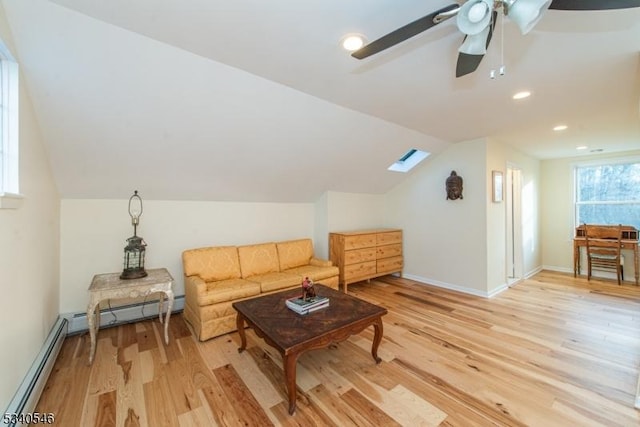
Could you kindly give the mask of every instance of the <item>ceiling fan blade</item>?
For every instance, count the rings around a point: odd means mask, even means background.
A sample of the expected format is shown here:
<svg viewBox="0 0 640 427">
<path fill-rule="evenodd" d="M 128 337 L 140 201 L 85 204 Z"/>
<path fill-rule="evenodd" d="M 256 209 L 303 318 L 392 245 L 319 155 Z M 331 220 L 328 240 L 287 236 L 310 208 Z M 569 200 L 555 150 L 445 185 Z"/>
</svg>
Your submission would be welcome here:
<svg viewBox="0 0 640 427">
<path fill-rule="evenodd" d="M 484 55 L 475 55 L 459 52 L 456 67 L 456 77 L 460 77 L 471 73 L 475 71 L 478 67 L 483 59 Z M 493 34 L 496 22 L 497 17 L 497 13 L 494 10 L 486 42 L 486 48 L 488 48 Z"/>
<path fill-rule="evenodd" d="M 351 54 L 354 58 L 363 59 L 400 43 L 418 34 L 423 32 L 447 19 L 448 17 L 439 21 L 433 21 L 437 16 L 444 13 L 456 11 L 461 7 L 457 4 L 451 4 L 419 19 L 396 30 L 368 44 Z"/>
<path fill-rule="evenodd" d="M 553 0 L 549 8 L 549 9 L 564 10 L 599 10 L 620 9 L 640 7 L 640 0 Z"/>
<path fill-rule="evenodd" d="M 461 77 L 468 74 L 473 73 L 478 67 L 484 55 L 471 55 L 459 52 L 458 57 L 456 68 L 456 77 Z"/>
</svg>

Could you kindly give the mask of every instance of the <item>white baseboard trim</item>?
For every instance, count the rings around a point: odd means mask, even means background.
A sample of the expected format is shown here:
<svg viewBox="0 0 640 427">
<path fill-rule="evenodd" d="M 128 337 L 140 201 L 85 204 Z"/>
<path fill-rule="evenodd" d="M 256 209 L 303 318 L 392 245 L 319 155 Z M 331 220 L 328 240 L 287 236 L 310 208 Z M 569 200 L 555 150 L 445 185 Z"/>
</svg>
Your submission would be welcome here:
<svg viewBox="0 0 640 427">
<path fill-rule="evenodd" d="M 42 393 L 68 331 L 69 324 L 67 320 L 59 316 L 46 339 L 40 352 L 33 363 L 4 413 L 5 414 L 33 414 L 37 403 Z M 10 419 L 9 426 L 18 426 L 25 425 L 17 419 L 13 420 Z"/>
<path fill-rule="evenodd" d="M 427 285 L 431 285 L 442 288 L 485 298 L 490 298 L 490 296 L 495 295 L 493 292 L 491 293 L 480 291 L 479 290 L 457 285 L 426 278 L 419 276 L 408 274 L 403 274 L 403 277 Z M 506 283 L 504 286 L 507 287 Z"/>
<path fill-rule="evenodd" d="M 103 309 L 100 312 L 100 326 L 103 327 L 115 326 L 138 321 L 154 317 L 158 317 L 158 311 L 159 305 L 157 299 L 151 299 L 146 301 L 132 304 Z M 78 313 L 71 313 L 61 314 L 69 323 L 68 333 L 71 334 L 88 331 L 88 324 L 86 312 L 80 312 Z M 172 313 L 181 312 L 184 307 L 184 296 L 177 296 L 174 300 Z"/>
<path fill-rule="evenodd" d="M 565 267 L 557 266 L 544 265 L 542 268 L 542 269 L 552 271 L 566 273 L 573 273 L 573 270 L 574 269 Z"/>
<path fill-rule="evenodd" d="M 535 275 L 546 269 L 546 267 L 540 266 L 524 274 L 524 279 L 529 279 Z"/>
<path fill-rule="evenodd" d="M 509 289 L 510 285 L 507 283 L 506 283 L 494 289 L 490 291 L 489 291 L 487 296 L 488 298 L 492 298 L 501 293 Z M 516 283 L 518 282 L 513 282 Z"/>
</svg>

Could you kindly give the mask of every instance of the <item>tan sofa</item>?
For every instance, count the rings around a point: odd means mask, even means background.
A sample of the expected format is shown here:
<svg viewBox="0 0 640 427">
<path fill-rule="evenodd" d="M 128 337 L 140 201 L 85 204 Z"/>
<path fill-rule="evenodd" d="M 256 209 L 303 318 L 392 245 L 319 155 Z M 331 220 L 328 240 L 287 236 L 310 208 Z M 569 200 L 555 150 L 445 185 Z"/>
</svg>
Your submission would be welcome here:
<svg viewBox="0 0 640 427">
<path fill-rule="evenodd" d="M 260 295 L 301 286 L 302 281 L 306 276 L 317 282 L 338 290 L 339 270 L 330 261 L 314 258 L 312 239 L 299 239 L 279 242 L 273 242 L 242 246 L 225 246 L 198 248 L 184 251 L 182 256 L 185 279 L 185 296 L 184 317 L 191 326 L 199 340 L 203 341 L 236 330 L 236 314 L 232 306 L 232 302 Z"/>
</svg>

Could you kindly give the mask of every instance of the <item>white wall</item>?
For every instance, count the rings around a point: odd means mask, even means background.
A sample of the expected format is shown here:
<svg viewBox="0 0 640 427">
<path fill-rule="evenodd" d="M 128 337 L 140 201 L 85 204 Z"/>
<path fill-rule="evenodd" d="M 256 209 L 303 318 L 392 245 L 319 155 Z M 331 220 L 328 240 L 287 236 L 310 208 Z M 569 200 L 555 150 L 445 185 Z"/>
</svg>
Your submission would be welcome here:
<svg viewBox="0 0 640 427">
<path fill-rule="evenodd" d="M 493 203 L 491 170 L 506 172 L 507 164 L 516 165 L 522 170 L 523 179 L 523 213 L 526 217 L 524 247 L 524 271 L 533 271 L 541 266 L 541 255 L 538 216 L 538 198 L 539 162 L 508 146 L 497 142 L 482 139 L 454 144 L 443 153 L 428 159 L 415 170 L 410 177 L 385 196 L 386 222 L 404 229 L 405 276 L 424 282 L 481 296 L 489 296 L 506 286 L 506 203 Z M 463 200 L 446 200 L 445 181 L 453 169 L 464 179 Z"/>
<path fill-rule="evenodd" d="M 506 202 L 494 203 L 492 199 L 492 170 L 503 171 L 503 179 L 506 178 L 506 171 L 509 166 L 521 171 L 521 193 L 522 249 L 523 275 L 527 276 L 539 270 L 542 264 L 542 255 L 539 212 L 540 208 L 540 161 L 528 156 L 508 145 L 489 140 L 488 145 L 487 168 L 486 176 L 487 184 L 487 217 L 488 289 L 490 293 L 505 285 L 507 280 L 506 265 Z"/>
<path fill-rule="evenodd" d="M 386 214 L 388 221 L 404 230 L 405 275 L 420 281 L 482 295 L 487 294 L 486 201 L 487 181 L 485 175 L 486 167 L 487 145 L 484 139 L 454 144 L 444 152 L 429 158 L 417 167 L 406 180 L 386 195 Z M 463 200 L 446 200 L 445 182 L 453 169 L 463 178 Z"/>
<path fill-rule="evenodd" d="M 573 168 L 576 163 L 596 161 L 606 159 L 615 159 L 636 156 L 640 156 L 640 150 L 612 154 L 598 155 L 591 155 L 587 158 L 583 157 L 576 157 L 542 161 L 541 165 L 542 187 L 542 215 L 541 222 L 543 249 L 542 247 L 543 257 L 542 262 L 545 268 L 558 271 L 573 272 L 573 239 L 575 232 L 573 204 L 574 199 L 573 178 Z M 634 270 L 632 262 L 625 262 L 625 280 L 633 280 Z M 626 259 L 632 260 L 632 252 L 625 252 Z"/>
<path fill-rule="evenodd" d="M 543 264 L 545 268 L 559 271 L 572 272 L 572 258 L 574 229 L 573 210 L 573 173 L 571 165 L 572 159 L 558 159 L 556 160 L 545 160 L 541 162 L 542 177 L 541 181 L 542 191 L 542 222 Z"/>
<path fill-rule="evenodd" d="M 384 207 L 385 199 L 384 195 L 332 192 L 328 192 L 328 201 L 327 222 L 329 231 L 332 232 L 372 228 L 382 228 L 390 226 L 385 216 L 385 212 Z"/>
<path fill-rule="evenodd" d="M 321 196 L 314 204 L 315 214 L 314 250 L 317 256 L 325 259 L 329 259 L 328 240 L 329 227 L 328 222 L 329 196 L 329 192 L 325 192 Z"/>
<path fill-rule="evenodd" d="M 6 408 L 26 373 L 35 359 L 58 315 L 59 289 L 58 283 L 59 255 L 58 243 L 59 237 L 59 197 L 55 186 L 29 97 L 21 83 L 20 92 L 20 153 L 20 192 L 25 196 L 20 209 L 0 209 L 0 326 L 0 340 L 2 347 L 0 354 L 0 409 Z M 0 6 L 0 37 L 12 51 L 11 38 L 2 8 Z"/>
<path fill-rule="evenodd" d="M 175 295 L 184 295 L 183 275 L 181 253 L 186 249 L 208 246 L 249 244 L 314 236 L 314 205 L 305 203 L 244 203 L 222 202 L 168 201 L 145 200 L 142 194 L 144 210 L 137 233 L 147 242 L 145 268 L 166 267 L 175 278 Z M 128 213 L 128 199 L 116 200 L 63 200 L 61 208 L 61 280 L 61 299 L 60 308 L 62 313 L 83 312 L 88 301 L 87 289 L 95 274 L 122 271 L 122 260 L 126 238 L 134 234 Z"/>
<path fill-rule="evenodd" d="M 506 201 L 498 202 L 493 202 L 493 180 L 492 171 L 501 171 L 503 174 L 503 181 L 505 181 L 506 173 L 507 158 L 504 145 L 488 140 L 487 143 L 487 152 L 485 176 L 485 200 L 487 212 L 486 220 L 487 232 L 486 236 L 487 266 L 487 291 L 490 293 L 505 286 L 507 281 L 506 260 Z"/>
</svg>

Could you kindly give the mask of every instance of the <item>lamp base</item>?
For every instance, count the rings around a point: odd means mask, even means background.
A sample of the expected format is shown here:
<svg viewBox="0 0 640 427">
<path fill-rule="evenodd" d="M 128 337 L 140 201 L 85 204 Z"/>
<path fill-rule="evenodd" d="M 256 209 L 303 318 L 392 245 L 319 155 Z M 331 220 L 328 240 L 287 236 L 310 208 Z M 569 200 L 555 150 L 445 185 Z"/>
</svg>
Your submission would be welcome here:
<svg viewBox="0 0 640 427">
<path fill-rule="evenodd" d="M 120 279 L 126 280 L 131 279 L 135 279 L 145 277 L 149 274 L 142 268 L 137 268 L 135 269 L 125 269 L 120 276 Z"/>
</svg>

